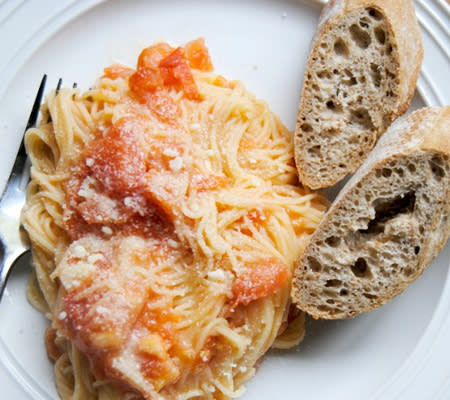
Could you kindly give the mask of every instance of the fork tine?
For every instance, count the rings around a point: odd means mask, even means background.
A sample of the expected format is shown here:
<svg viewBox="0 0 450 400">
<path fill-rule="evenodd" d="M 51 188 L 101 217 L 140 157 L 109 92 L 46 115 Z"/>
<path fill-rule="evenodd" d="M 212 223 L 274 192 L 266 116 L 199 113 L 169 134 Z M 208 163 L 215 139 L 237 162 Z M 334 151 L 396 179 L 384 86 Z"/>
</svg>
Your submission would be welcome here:
<svg viewBox="0 0 450 400">
<path fill-rule="evenodd" d="M 56 93 L 57 95 L 62 85 L 62 79 L 61 77 L 58 81 L 56 89 Z"/>
<path fill-rule="evenodd" d="M 47 75 L 45 74 L 44 74 L 39 87 L 32 109 L 26 126 L 26 130 L 35 125 L 37 121 L 42 100 L 44 92 L 47 79 Z"/>
<path fill-rule="evenodd" d="M 32 110 L 28 119 L 24 133 L 30 128 L 34 126 L 38 119 L 41 104 L 44 92 L 47 79 L 47 75 L 44 74 L 42 79 L 35 99 L 32 108 Z M 26 157 L 26 154 L 24 142 L 24 138 L 22 137 L 21 143 L 16 157 Z"/>
</svg>

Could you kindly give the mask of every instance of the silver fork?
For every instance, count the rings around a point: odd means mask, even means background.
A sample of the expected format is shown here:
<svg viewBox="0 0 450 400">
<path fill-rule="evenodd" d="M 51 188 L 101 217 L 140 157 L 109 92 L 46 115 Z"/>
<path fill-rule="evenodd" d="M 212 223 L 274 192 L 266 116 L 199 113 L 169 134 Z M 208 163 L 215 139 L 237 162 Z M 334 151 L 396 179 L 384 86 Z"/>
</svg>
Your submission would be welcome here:
<svg viewBox="0 0 450 400">
<path fill-rule="evenodd" d="M 0 254 L 1 258 L 0 265 L 0 300 L 1 300 L 9 273 L 18 258 L 29 250 L 29 244 L 24 237 L 20 221 L 21 211 L 25 203 L 26 187 L 29 180 L 29 162 L 26 153 L 23 138 L 22 140 L 12 170 L 4 191 L 0 198 Z M 30 128 L 36 125 L 44 92 L 47 76 L 43 75 L 26 127 L 25 131 Z M 60 88 L 62 81 L 59 79 L 57 90 Z"/>
</svg>

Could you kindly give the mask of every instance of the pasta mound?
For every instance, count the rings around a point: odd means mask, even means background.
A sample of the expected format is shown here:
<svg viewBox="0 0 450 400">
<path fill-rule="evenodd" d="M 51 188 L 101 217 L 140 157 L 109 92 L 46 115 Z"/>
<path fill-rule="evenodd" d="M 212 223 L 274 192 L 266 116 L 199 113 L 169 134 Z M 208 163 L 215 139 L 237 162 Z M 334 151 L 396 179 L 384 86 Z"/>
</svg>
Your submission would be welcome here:
<svg viewBox="0 0 450 400">
<path fill-rule="evenodd" d="M 289 290 L 293 266 L 328 205 L 322 197 L 298 185 L 293 158 L 293 136 L 267 106 L 244 89 L 243 85 L 214 74 L 208 52 L 201 38 L 177 49 L 161 42 L 142 50 L 136 69 L 112 64 L 93 88 L 81 94 L 77 89 L 62 89 L 47 96 L 40 128 L 28 130 L 25 143 L 32 162 L 32 177 L 22 221 L 31 239 L 35 275 L 29 289 L 29 299 L 51 318 L 51 326 L 45 334 L 49 355 L 55 360 L 57 390 L 63 399 L 227 399 L 243 393 L 243 383 L 255 373 L 255 365 L 272 345 L 287 349 L 302 340 L 304 315 L 290 311 Z"/>
</svg>

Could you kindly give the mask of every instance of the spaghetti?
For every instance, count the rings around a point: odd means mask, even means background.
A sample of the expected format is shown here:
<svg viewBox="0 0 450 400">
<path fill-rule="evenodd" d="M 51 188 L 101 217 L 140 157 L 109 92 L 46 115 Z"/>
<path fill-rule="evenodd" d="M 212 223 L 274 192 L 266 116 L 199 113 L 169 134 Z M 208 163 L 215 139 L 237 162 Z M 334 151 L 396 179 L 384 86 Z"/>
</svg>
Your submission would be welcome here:
<svg viewBox="0 0 450 400">
<path fill-rule="evenodd" d="M 211 73 L 212 65 L 202 39 L 175 49 L 162 42 L 143 50 L 135 70 L 117 64 L 107 68 L 95 87 L 82 94 L 76 89 L 65 89 L 49 94 L 42 109 L 43 118 L 39 128 L 27 131 L 26 144 L 32 163 L 32 178 L 22 219 L 32 243 L 34 275 L 28 291 L 29 298 L 52 322 L 45 335 L 50 358 L 55 360 L 56 382 L 61 398 L 76 400 L 99 399 L 228 399 L 243 393 L 243 383 L 255 373 L 255 365 L 272 345 L 284 348 L 295 346 L 303 337 L 303 314 L 290 313 L 289 286 L 292 266 L 328 206 L 323 198 L 298 185 L 293 160 L 293 136 L 265 104 L 246 91 L 242 84 Z"/>
</svg>

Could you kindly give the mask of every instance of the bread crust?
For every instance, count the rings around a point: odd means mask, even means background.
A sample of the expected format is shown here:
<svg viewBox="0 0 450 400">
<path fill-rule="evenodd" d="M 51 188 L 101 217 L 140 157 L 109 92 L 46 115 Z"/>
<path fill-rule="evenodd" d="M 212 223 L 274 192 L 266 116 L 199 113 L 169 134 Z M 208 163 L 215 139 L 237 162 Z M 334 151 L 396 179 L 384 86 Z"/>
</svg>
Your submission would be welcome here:
<svg viewBox="0 0 450 400">
<path fill-rule="evenodd" d="M 440 205 L 434 205 L 442 208 L 443 221 L 431 231 L 425 233 L 425 239 L 418 257 L 417 268 L 407 280 L 391 280 L 388 287 L 384 288 L 380 296 L 369 303 L 352 304 L 353 312 L 336 313 L 331 310 L 319 310 L 316 305 L 311 304 L 310 292 L 314 282 L 306 282 L 305 277 L 309 272 L 304 269 L 309 257 L 314 254 L 314 250 L 319 245 L 323 250 L 323 243 L 327 236 L 327 230 L 331 221 L 335 221 L 343 211 L 343 203 L 350 198 L 354 199 L 356 190 L 363 193 L 370 187 L 375 171 L 384 167 L 395 160 L 402 159 L 406 160 L 419 153 L 425 153 L 431 155 L 441 155 L 450 161 L 450 106 L 442 108 L 428 107 L 417 111 L 406 117 L 395 122 L 384 135 L 361 167 L 346 184 L 337 197 L 312 236 L 303 254 L 297 262 L 293 281 L 292 298 L 299 308 L 316 318 L 337 319 L 353 317 L 363 312 L 367 312 L 384 304 L 403 292 L 410 283 L 420 276 L 428 265 L 442 249 L 450 234 L 450 218 L 446 218 L 450 213 L 450 187 L 446 187 L 447 196 L 442 196 Z M 320 281 L 320 272 L 316 272 L 316 276 Z M 439 221 L 434 221 L 436 226 Z M 337 259 L 341 256 L 336 254 Z M 387 187 L 386 192 L 391 188 Z"/>
<path fill-rule="evenodd" d="M 312 42 L 310 54 L 307 63 L 298 111 L 295 135 L 295 159 L 300 180 L 305 185 L 313 189 L 317 189 L 332 186 L 345 176 L 337 175 L 325 182 L 313 177 L 303 154 L 304 141 L 300 139 L 303 134 L 300 128 L 303 122 L 304 112 L 310 86 L 308 75 L 312 69 L 314 60 L 318 53 L 321 37 L 341 21 L 344 16 L 356 10 L 363 10 L 367 8 L 372 8 L 380 12 L 384 15 L 397 50 L 399 67 L 397 74 L 399 83 L 397 100 L 394 107 L 389 110 L 391 119 L 387 122 L 387 126 L 394 120 L 406 112 L 413 96 L 423 57 L 423 48 L 420 31 L 417 21 L 412 0 L 331 0 L 322 11 L 317 29 Z M 355 171 L 362 163 L 367 155 L 367 152 L 359 158 L 355 156 L 347 167 L 347 174 Z"/>
</svg>

